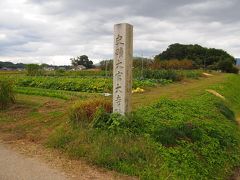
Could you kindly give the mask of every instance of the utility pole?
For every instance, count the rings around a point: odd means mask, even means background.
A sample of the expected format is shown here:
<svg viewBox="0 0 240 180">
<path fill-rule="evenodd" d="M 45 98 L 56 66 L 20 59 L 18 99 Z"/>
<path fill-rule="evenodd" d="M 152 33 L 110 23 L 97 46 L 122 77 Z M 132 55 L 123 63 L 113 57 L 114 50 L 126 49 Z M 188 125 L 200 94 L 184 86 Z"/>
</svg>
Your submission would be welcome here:
<svg viewBox="0 0 240 180">
<path fill-rule="evenodd" d="M 105 76 L 107 77 L 108 76 L 107 71 L 107 60 L 105 60 Z"/>
</svg>

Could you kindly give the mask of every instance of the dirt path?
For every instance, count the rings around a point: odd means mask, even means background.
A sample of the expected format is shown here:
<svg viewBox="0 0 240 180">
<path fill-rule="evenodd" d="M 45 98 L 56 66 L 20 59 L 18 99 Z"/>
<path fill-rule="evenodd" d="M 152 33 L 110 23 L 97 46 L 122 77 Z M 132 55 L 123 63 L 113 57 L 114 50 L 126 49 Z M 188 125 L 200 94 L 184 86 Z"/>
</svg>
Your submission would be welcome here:
<svg viewBox="0 0 240 180">
<path fill-rule="evenodd" d="M 150 88 L 150 90 L 145 92 L 146 93 L 139 93 L 133 94 L 133 109 L 135 109 L 139 107 L 140 106 L 152 104 L 153 102 L 158 101 L 160 97 L 165 97 L 175 99 L 185 98 L 190 97 L 204 93 L 206 89 L 213 85 L 224 81 L 227 75 L 223 74 L 218 74 L 213 76 L 205 78 L 201 78 L 197 80 L 194 80 L 188 79 L 182 82 L 177 83 L 173 83 L 166 86 L 162 86 L 157 88 Z"/>
<path fill-rule="evenodd" d="M 19 180 L 17 179 L 25 180 L 32 179 L 30 180 L 41 179 L 62 179 L 67 177 L 71 179 L 82 180 L 96 179 L 101 180 L 124 179 L 135 179 L 132 177 L 125 176 L 115 172 L 94 166 L 82 159 L 72 160 L 67 155 L 60 151 L 44 147 L 44 142 L 52 131 L 52 126 L 56 127 L 56 126 L 67 119 L 63 108 L 67 109 L 66 106 L 65 101 L 45 97 L 31 96 L 20 96 L 18 98 L 18 100 L 22 97 L 21 101 L 4 112 L 0 112 L 0 143 L 1 147 L 0 152 L 0 180 Z M 56 174 L 56 178 L 50 178 L 51 174 Z M 44 178 L 44 174 L 49 175 Z"/>
<path fill-rule="evenodd" d="M 138 179 L 136 178 L 122 175 L 112 171 L 110 171 L 90 165 L 86 162 L 82 160 L 73 160 L 66 158 L 63 154 L 58 151 L 54 151 L 46 148 L 39 144 L 34 143 L 23 140 L 14 140 L 8 135 L 0 134 L 0 180 L 63 180 L 67 179 L 74 180 L 87 180 L 91 179 L 104 180 L 127 180 Z"/>
<path fill-rule="evenodd" d="M 0 143 L 0 179 L 3 180 L 34 180 L 64 180 L 68 179 L 66 175 L 58 170 L 51 168 L 51 167 L 35 158 L 30 158 L 18 153 L 11 149 L 6 145 Z"/>
</svg>

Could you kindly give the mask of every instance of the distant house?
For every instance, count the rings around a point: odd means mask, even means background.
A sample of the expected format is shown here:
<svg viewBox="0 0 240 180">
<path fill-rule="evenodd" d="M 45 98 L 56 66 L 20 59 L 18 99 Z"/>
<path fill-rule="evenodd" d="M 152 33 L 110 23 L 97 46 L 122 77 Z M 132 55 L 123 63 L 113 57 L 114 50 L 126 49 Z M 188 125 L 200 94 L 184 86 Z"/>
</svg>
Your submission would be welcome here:
<svg viewBox="0 0 240 180">
<path fill-rule="evenodd" d="M 0 68 L 1 71 L 10 71 L 15 69 L 5 67 L 1 67 L 3 68 Z"/>
<path fill-rule="evenodd" d="M 79 71 L 87 69 L 86 68 L 86 67 L 82 65 L 79 65 L 72 68 L 73 71 Z"/>
<path fill-rule="evenodd" d="M 66 67 L 61 67 L 61 66 L 56 69 L 60 70 L 66 70 Z"/>
<path fill-rule="evenodd" d="M 47 71 L 53 71 L 56 70 L 52 67 L 44 67 L 44 70 Z"/>
</svg>

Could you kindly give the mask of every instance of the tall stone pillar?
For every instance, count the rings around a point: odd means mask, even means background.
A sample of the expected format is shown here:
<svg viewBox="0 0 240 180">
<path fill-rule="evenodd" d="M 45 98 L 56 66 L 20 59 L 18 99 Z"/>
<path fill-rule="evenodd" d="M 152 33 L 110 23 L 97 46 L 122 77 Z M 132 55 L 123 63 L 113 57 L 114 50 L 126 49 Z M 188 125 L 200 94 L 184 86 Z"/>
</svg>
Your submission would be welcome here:
<svg viewBox="0 0 240 180">
<path fill-rule="evenodd" d="M 114 25 L 114 50 L 113 73 L 113 112 L 117 112 L 123 115 L 131 111 L 131 107 L 132 85 L 132 73 L 133 51 L 133 26 L 129 24 L 125 23 L 121 23 L 123 24 L 118 24 Z"/>
</svg>

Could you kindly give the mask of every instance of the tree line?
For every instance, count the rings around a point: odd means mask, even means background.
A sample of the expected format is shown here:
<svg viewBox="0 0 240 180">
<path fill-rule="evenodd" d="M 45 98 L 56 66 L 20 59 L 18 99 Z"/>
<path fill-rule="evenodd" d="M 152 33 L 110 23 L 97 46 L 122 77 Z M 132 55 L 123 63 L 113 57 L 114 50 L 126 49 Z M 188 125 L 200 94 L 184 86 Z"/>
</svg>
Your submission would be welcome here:
<svg viewBox="0 0 240 180">
<path fill-rule="evenodd" d="M 194 45 L 186 45 L 177 43 L 169 46 L 166 50 L 159 54 L 154 57 L 154 59 L 151 59 L 136 57 L 133 60 L 133 67 L 137 69 L 139 68 L 158 69 L 199 69 L 220 70 L 223 72 L 232 73 L 238 73 L 239 70 L 236 66 L 236 59 L 231 55 L 222 49 L 208 48 L 196 44 Z M 100 62 L 100 66 L 102 70 L 106 69 L 111 70 L 113 62 L 112 60 L 106 60 Z"/>
<path fill-rule="evenodd" d="M 133 67 L 136 69 L 141 69 L 145 68 L 152 69 L 201 69 L 220 70 L 224 72 L 234 73 L 238 73 L 238 69 L 236 66 L 236 59 L 231 55 L 225 51 L 221 49 L 209 48 L 203 47 L 197 44 L 193 45 L 187 45 L 176 43 L 169 46 L 166 50 L 161 53 L 157 55 L 153 59 L 138 57 L 134 57 L 133 62 Z M 111 71 L 113 67 L 113 59 L 101 61 L 99 65 L 94 65 L 92 60 L 89 59 L 87 55 L 82 55 L 70 59 L 72 66 L 77 66 L 81 65 L 89 69 L 97 67 L 101 67 L 99 69 Z M 27 66 L 26 64 L 20 63 L 15 64 L 10 62 L 0 62 L 0 68 L 4 67 L 16 69 L 19 68 L 26 68 Z M 55 66 L 44 64 L 40 67 L 52 67 L 56 69 L 59 67 Z M 61 66 L 68 70 L 71 66 Z M 37 68 L 37 66 L 34 67 Z"/>
<path fill-rule="evenodd" d="M 7 68 L 16 69 L 21 68 L 22 69 L 26 67 L 26 64 L 21 63 L 17 63 L 15 64 L 11 62 L 4 62 L 0 61 L 0 68 L 5 68 L 3 67 Z"/>
</svg>

